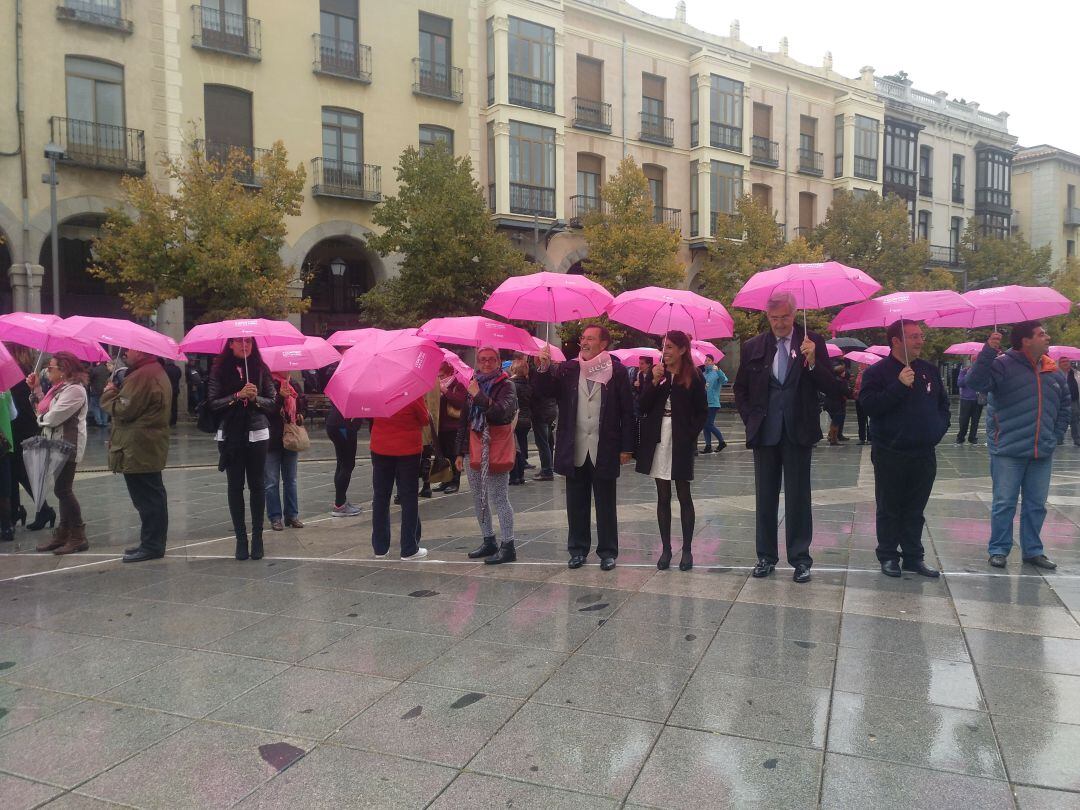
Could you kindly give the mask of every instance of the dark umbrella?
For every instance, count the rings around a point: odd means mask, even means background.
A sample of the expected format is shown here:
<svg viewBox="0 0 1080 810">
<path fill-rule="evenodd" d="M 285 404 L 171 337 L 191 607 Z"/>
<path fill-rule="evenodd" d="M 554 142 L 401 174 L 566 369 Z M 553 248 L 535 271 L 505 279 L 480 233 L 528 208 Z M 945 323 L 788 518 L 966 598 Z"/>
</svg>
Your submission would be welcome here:
<svg viewBox="0 0 1080 810">
<path fill-rule="evenodd" d="M 23 462 L 31 487 L 35 502 L 36 510 L 40 511 L 44 504 L 48 490 L 52 488 L 61 468 L 75 455 L 76 449 L 72 443 L 59 439 L 49 439 L 42 436 L 34 436 L 23 441 Z"/>
<path fill-rule="evenodd" d="M 825 342 L 837 346 L 845 351 L 860 350 L 866 350 L 867 347 L 865 343 L 857 339 L 849 337 L 832 338 Z"/>
</svg>

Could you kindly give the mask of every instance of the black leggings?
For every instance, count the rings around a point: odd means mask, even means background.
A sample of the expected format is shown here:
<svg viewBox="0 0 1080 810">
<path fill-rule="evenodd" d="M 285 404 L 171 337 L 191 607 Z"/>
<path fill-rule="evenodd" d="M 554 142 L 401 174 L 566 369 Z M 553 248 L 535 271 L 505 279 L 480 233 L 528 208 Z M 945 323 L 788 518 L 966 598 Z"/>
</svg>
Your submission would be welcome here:
<svg viewBox="0 0 1080 810">
<path fill-rule="evenodd" d="M 237 449 L 232 455 L 226 467 L 228 487 L 228 502 L 235 533 L 238 539 L 246 538 L 244 487 L 246 481 L 249 492 L 249 500 L 251 516 L 251 538 L 257 539 L 262 537 L 265 508 L 265 489 L 264 476 L 269 441 L 250 442 L 242 449 Z"/>
<path fill-rule="evenodd" d="M 357 443 L 357 431 L 352 428 L 327 428 L 327 434 L 334 446 L 336 459 L 336 466 L 334 475 L 335 497 L 335 506 L 341 506 L 347 502 L 347 492 L 356 463 Z"/>
<path fill-rule="evenodd" d="M 672 482 L 667 480 L 655 479 L 658 497 L 657 506 L 657 517 L 662 543 L 665 548 L 671 547 L 671 512 Z M 695 511 L 692 499 L 689 481 L 675 481 L 676 492 L 680 503 L 680 508 L 684 550 L 690 550 L 695 526 Z"/>
</svg>

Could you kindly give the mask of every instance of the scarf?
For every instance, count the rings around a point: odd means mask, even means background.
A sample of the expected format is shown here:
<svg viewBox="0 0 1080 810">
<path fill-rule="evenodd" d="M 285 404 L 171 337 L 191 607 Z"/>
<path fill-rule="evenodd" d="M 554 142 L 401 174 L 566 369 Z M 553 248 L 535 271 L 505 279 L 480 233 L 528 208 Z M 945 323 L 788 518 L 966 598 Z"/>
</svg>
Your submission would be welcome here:
<svg viewBox="0 0 1080 810">
<path fill-rule="evenodd" d="M 52 386 L 37 405 L 36 410 L 39 416 L 44 415 L 49 409 L 50 404 L 53 398 L 68 385 L 65 383 L 61 383 Z"/>
<path fill-rule="evenodd" d="M 581 371 L 585 376 L 587 380 L 604 385 L 608 384 L 611 379 L 613 371 L 613 365 L 610 354 L 605 350 L 590 360 L 585 360 L 579 356 L 578 360 L 581 367 Z"/>
<path fill-rule="evenodd" d="M 279 382 L 280 386 L 279 390 L 283 397 L 284 403 L 283 409 L 288 423 L 295 423 L 297 414 L 297 393 L 291 384 L 287 375 L 279 375 L 275 374 L 274 378 Z"/>
<path fill-rule="evenodd" d="M 509 378 L 503 370 L 498 370 L 487 374 L 477 374 L 475 378 L 481 391 L 486 397 L 490 397 L 491 391 L 496 384 Z M 469 419 L 471 429 L 478 433 L 485 433 L 487 426 L 485 410 L 477 404 L 474 399 L 470 410 Z"/>
</svg>

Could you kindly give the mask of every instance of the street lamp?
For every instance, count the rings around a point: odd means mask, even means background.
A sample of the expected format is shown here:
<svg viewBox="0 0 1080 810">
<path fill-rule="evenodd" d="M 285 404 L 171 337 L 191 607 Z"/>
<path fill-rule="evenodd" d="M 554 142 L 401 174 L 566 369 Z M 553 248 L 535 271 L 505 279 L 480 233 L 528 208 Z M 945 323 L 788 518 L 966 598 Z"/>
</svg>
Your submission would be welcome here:
<svg viewBox="0 0 1080 810">
<path fill-rule="evenodd" d="M 336 258 L 330 262 L 330 266 L 331 272 L 334 277 L 339 278 L 343 277 L 347 268 L 347 264 L 342 258 Z"/>
<path fill-rule="evenodd" d="M 50 186 L 51 257 L 52 271 L 53 314 L 59 316 L 60 312 L 59 293 L 59 254 L 58 231 L 57 196 L 56 189 L 59 183 L 56 172 L 57 161 L 64 157 L 64 150 L 59 146 L 51 142 L 44 147 L 44 156 L 49 162 L 49 173 L 42 175 L 42 182 Z"/>
</svg>

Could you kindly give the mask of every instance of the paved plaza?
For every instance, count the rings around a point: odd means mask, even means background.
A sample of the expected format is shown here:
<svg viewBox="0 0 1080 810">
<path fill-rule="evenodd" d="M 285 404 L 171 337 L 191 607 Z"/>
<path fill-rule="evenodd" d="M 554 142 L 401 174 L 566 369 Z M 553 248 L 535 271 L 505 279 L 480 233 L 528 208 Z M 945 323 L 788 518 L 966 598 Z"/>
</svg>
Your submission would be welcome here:
<svg viewBox="0 0 1080 810">
<path fill-rule="evenodd" d="M 332 451 L 322 432 L 300 466 L 302 530 L 268 531 L 266 560 L 233 561 L 224 483 L 212 441 L 189 426 L 177 432 L 167 472 L 172 530 L 165 560 L 122 566 L 117 553 L 136 538 L 137 522 L 121 480 L 101 470 L 105 433 L 96 430 L 76 488 L 88 519 L 89 552 L 62 558 L 32 553 L 41 536 L 20 529 L 0 560 L 0 807 L 16 808 L 201 807 L 672 808 L 1080 808 L 1080 447 L 1058 451 L 1044 539 L 1058 572 L 1044 574 L 1020 563 L 1016 549 L 1003 573 L 986 565 L 990 486 L 986 447 L 941 444 L 937 483 L 927 511 L 927 562 L 948 572 L 939 580 L 882 577 L 876 562 L 870 447 L 820 445 L 814 456 L 814 580 L 798 586 L 785 566 L 765 581 L 748 578 L 754 559 L 753 461 L 730 410 L 720 420 L 730 445 L 722 454 L 699 457 L 694 488 L 698 519 L 693 572 L 657 571 L 654 483 L 626 467 L 619 485 L 621 551 L 615 571 L 565 568 L 566 518 L 561 480 L 513 488 L 520 563 L 492 568 L 465 560 L 479 539 L 468 490 L 421 503 L 426 561 L 374 561 L 370 552 L 370 477 L 364 444 L 350 493 L 365 510 L 359 519 L 331 519 Z"/>
</svg>

